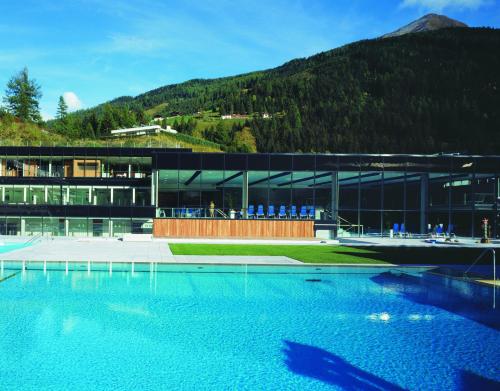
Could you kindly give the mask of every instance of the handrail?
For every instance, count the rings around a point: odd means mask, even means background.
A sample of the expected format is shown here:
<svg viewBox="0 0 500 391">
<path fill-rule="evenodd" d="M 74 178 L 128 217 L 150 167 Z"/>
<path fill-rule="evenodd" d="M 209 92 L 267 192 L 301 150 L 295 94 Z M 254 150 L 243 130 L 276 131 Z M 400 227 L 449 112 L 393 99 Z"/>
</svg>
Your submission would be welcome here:
<svg viewBox="0 0 500 391">
<path fill-rule="evenodd" d="M 40 239 L 44 236 L 43 235 L 42 233 L 39 233 L 35 235 L 23 244 L 27 245 L 32 244 L 39 239 Z"/>
<path fill-rule="evenodd" d="M 477 264 L 477 263 L 486 253 L 491 252 L 493 256 L 493 260 L 494 268 L 493 273 L 494 281 L 496 281 L 496 257 L 495 250 L 492 248 L 488 248 L 483 250 L 483 251 L 470 266 L 464 273 L 464 278 L 469 278 L 467 275 L 471 268 Z"/>
<path fill-rule="evenodd" d="M 227 219 L 229 217 L 220 209 L 216 209 L 216 212 L 222 216 Z"/>
</svg>

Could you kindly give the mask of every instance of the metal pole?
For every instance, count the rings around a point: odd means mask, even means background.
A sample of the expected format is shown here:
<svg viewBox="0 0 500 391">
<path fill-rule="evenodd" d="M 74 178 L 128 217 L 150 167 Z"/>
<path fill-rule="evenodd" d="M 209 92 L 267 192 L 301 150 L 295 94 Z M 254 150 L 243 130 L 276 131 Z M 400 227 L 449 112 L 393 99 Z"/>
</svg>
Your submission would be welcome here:
<svg viewBox="0 0 500 391">
<path fill-rule="evenodd" d="M 492 249 L 493 255 L 493 268 L 494 266 L 493 275 L 493 309 L 497 308 L 496 307 L 496 256 L 495 251 L 496 250 Z"/>
</svg>

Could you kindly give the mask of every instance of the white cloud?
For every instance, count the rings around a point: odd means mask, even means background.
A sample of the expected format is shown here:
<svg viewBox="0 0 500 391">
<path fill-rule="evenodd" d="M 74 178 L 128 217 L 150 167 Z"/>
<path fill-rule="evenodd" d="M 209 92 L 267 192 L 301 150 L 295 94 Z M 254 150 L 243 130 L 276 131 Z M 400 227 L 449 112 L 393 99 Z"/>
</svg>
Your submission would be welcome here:
<svg viewBox="0 0 500 391">
<path fill-rule="evenodd" d="M 78 97 L 74 92 L 64 92 L 63 97 L 68 107 L 68 111 L 73 111 L 78 110 L 82 108 L 82 103 Z"/>
<path fill-rule="evenodd" d="M 433 11 L 441 11 L 446 8 L 465 9 L 476 9 L 480 7 L 489 3 L 489 0 L 404 0 L 401 4 L 402 7 L 418 7 Z"/>
<path fill-rule="evenodd" d="M 48 121 L 54 119 L 54 116 L 43 111 L 41 111 L 41 116 L 44 121 Z"/>
</svg>

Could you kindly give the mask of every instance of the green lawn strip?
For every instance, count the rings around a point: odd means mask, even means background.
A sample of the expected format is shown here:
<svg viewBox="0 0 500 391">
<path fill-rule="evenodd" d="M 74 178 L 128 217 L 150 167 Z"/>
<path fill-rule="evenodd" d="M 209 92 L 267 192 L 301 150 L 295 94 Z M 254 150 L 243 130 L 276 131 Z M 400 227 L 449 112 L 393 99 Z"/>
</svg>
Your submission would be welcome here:
<svg viewBox="0 0 500 391">
<path fill-rule="evenodd" d="M 434 247 L 357 247 L 322 245 L 264 245 L 242 244 L 170 244 L 170 249 L 174 255 L 238 255 L 261 256 L 286 256 L 307 263 L 350 263 L 354 264 L 367 263 L 418 264 L 467 264 L 472 264 L 477 257 L 483 250 L 482 248 Z M 491 255 L 485 255 L 478 264 L 488 265 L 492 264 Z"/>
<path fill-rule="evenodd" d="M 307 263 L 385 263 L 374 257 L 375 253 L 368 249 L 348 248 L 341 246 L 298 245 L 269 245 L 203 244 L 169 244 L 171 250 L 174 255 L 238 255 L 261 256 L 286 256 Z"/>
</svg>

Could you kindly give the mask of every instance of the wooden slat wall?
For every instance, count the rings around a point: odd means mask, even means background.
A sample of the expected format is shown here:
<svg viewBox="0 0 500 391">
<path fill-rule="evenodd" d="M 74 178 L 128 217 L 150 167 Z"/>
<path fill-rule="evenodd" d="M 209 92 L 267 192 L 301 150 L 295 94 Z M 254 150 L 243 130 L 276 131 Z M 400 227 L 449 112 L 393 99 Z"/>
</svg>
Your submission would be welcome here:
<svg viewBox="0 0 500 391">
<path fill-rule="evenodd" d="M 232 237 L 249 238 L 314 238 L 314 222 L 310 220 L 305 221 L 295 220 L 222 220 L 200 219 L 186 219 L 154 219 L 153 230 L 154 237 L 211 237 L 228 238 Z"/>
</svg>

